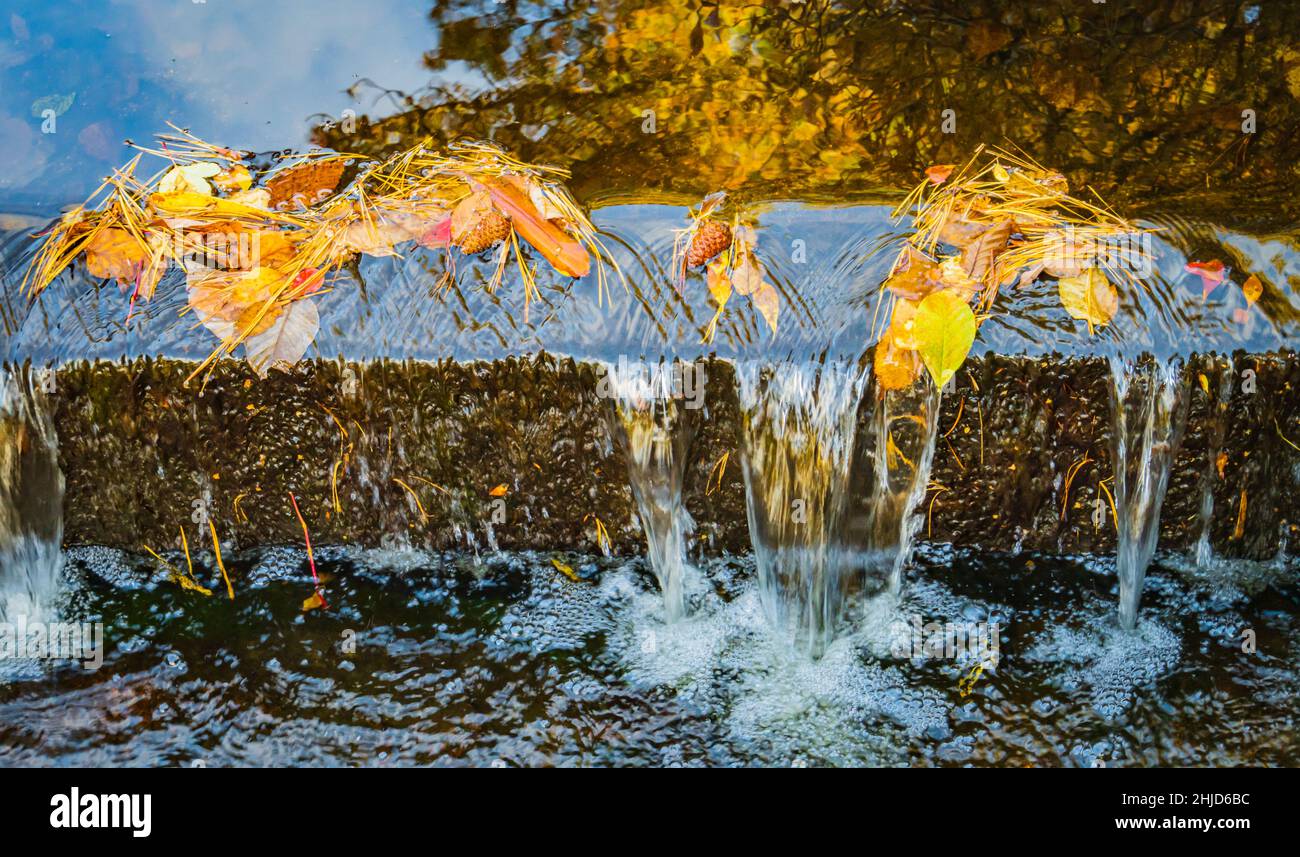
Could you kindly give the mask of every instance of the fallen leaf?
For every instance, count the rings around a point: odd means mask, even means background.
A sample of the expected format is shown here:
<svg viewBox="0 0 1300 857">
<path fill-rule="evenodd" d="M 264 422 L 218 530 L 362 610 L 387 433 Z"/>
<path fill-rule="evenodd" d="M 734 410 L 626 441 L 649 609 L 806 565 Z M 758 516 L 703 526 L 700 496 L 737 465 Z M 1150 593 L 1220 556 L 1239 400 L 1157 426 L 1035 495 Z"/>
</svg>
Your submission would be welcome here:
<svg viewBox="0 0 1300 857">
<path fill-rule="evenodd" d="M 87 271 L 93 276 L 101 278 L 114 278 L 124 282 L 135 280 L 139 268 L 150 256 L 150 250 L 127 230 L 111 227 L 100 230 L 85 247 Z"/>
<path fill-rule="evenodd" d="M 252 177 L 247 167 L 242 164 L 236 164 L 214 175 L 211 181 L 219 191 L 230 193 L 248 191 L 252 184 Z"/>
<path fill-rule="evenodd" d="M 751 294 L 751 300 L 762 315 L 771 329 L 774 336 L 776 334 L 780 302 L 779 294 L 773 286 L 767 283 L 763 283 Z"/>
<path fill-rule="evenodd" d="M 201 162 L 172 168 L 159 183 L 158 192 L 165 195 L 180 193 L 191 193 L 208 196 L 213 193 L 212 187 L 207 180 L 215 176 L 221 171 L 217 164 L 209 162 Z"/>
<path fill-rule="evenodd" d="M 982 280 L 992 268 L 998 256 L 1005 250 L 1012 231 L 1012 221 L 1008 219 L 991 226 L 964 248 L 962 255 L 962 265 L 967 275 L 976 280 Z"/>
<path fill-rule="evenodd" d="M 911 385 L 919 372 L 921 363 L 914 350 L 908 350 L 898 347 L 892 339 L 885 337 L 877 344 L 873 361 L 873 370 L 880 386 L 886 390 L 905 389 Z"/>
<path fill-rule="evenodd" d="M 344 229 L 341 238 L 341 246 L 352 252 L 357 252 L 376 257 L 381 257 L 398 255 L 395 246 L 418 236 L 412 234 L 407 223 L 376 217 L 369 220 L 354 222 Z"/>
<path fill-rule="evenodd" d="M 493 210 L 491 196 L 488 191 L 479 191 L 470 194 L 461 200 L 451 212 L 450 227 L 451 242 L 459 244 L 466 234 L 475 228 L 483 216 Z"/>
<path fill-rule="evenodd" d="M 738 256 L 738 261 L 732 269 L 730 277 L 731 284 L 737 294 L 747 296 L 753 294 L 763 286 L 763 277 L 764 273 L 762 265 L 755 259 L 751 253 L 746 252 Z"/>
<path fill-rule="evenodd" d="M 940 164 L 928 167 L 925 171 L 925 175 L 929 181 L 936 185 L 941 184 L 948 179 L 955 167 L 955 164 Z"/>
<path fill-rule="evenodd" d="M 436 221 L 417 238 L 418 243 L 423 246 L 436 249 L 450 246 L 452 239 L 450 214 L 445 214 L 442 218 Z"/>
<path fill-rule="evenodd" d="M 920 302 L 913 323 L 918 346 L 917 352 L 931 374 L 937 387 L 942 388 L 966 359 L 977 333 L 977 323 L 970 305 L 954 294 L 944 291 L 929 295 Z"/>
<path fill-rule="evenodd" d="M 1262 294 L 1263 289 L 1262 284 L 1258 277 L 1252 274 L 1248 278 L 1241 288 L 1248 305 L 1253 305 L 1259 298 Z"/>
<path fill-rule="evenodd" d="M 319 329 L 319 312 L 311 299 L 300 299 L 290 303 L 265 331 L 244 340 L 246 359 L 260 377 L 266 377 L 271 368 L 291 366 L 301 358 L 314 339 Z"/>
<path fill-rule="evenodd" d="M 586 276 L 590 271 L 590 256 L 584 247 L 560 228 L 540 214 L 529 198 L 508 182 L 488 179 L 485 184 L 495 205 L 509 218 L 517 234 L 535 248 L 562 274 L 573 277 Z"/>
<path fill-rule="evenodd" d="M 939 266 L 939 277 L 946 290 L 952 291 L 967 302 L 982 290 L 982 285 L 979 280 L 968 275 L 962 261 L 958 257 L 954 256 L 944 259 Z"/>
<path fill-rule="evenodd" d="M 233 193 L 227 197 L 228 201 L 249 209 L 270 211 L 270 192 L 264 188 L 250 188 L 250 189 Z"/>
<path fill-rule="evenodd" d="M 1194 274 L 1202 279 L 1203 300 L 1209 296 L 1224 280 L 1224 264 L 1216 259 L 1205 262 L 1192 261 L 1185 265 L 1185 272 Z"/>
<path fill-rule="evenodd" d="M 179 191 L 171 193 L 153 193 L 148 198 L 149 205 L 166 218 L 183 218 L 201 215 L 208 217 L 219 215 L 230 217 L 262 217 L 267 213 L 264 209 L 241 201 L 233 196 L 225 199 L 191 191 Z"/>
<path fill-rule="evenodd" d="M 892 340 L 894 346 L 906 350 L 916 350 L 920 344 L 915 335 L 915 316 L 919 303 L 901 299 L 895 303 L 892 313 L 890 325 L 886 333 L 886 337 Z"/>
<path fill-rule="evenodd" d="M 1078 276 L 1060 278 L 1058 285 L 1060 298 L 1067 311 L 1073 318 L 1086 320 L 1091 334 L 1092 329 L 1106 325 L 1118 310 L 1119 302 L 1118 294 L 1102 270 L 1098 268 L 1090 268 L 1087 272 Z"/>
<path fill-rule="evenodd" d="M 550 561 L 557 570 L 574 582 L 580 582 L 580 578 L 569 565 L 565 564 L 556 558 L 552 558 Z"/>
<path fill-rule="evenodd" d="M 918 301 L 927 295 L 944 288 L 937 263 L 908 243 L 889 277 L 885 280 L 885 287 L 900 297 L 910 300 Z"/>
<path fill-rule="evenodd" d="M 725 253 L 720 257 L 708 265 L 706 276 L 706 280 L 709 291 L 718 307 L 719 313 L 724 307 L 732 292 L 732 282 L 727 270 L 727 262 L 728 254 Z"/>
<path fill-rule="evenodd" d="M 329 197 L 338 185 L 345 168 L 343 160 L 339 158 L 311 160 L 283 169 L 267 180 L 266 185 L 270 195 L 270 207 L 276 210 L 306 208 Z"/>
</svg>

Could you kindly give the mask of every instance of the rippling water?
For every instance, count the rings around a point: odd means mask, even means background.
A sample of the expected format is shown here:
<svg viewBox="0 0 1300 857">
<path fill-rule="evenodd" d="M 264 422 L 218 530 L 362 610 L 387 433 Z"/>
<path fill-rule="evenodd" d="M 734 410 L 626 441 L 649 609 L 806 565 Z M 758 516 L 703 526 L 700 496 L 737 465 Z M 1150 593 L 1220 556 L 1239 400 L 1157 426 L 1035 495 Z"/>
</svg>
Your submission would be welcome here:
<svg viewBox="0 0 1300 857">
<path fill-rule="evenodd" d="M 1105 562 L 1027 556 L 983 556 L 927 547 L 902 602 L 870 601 L 855 633 L 835 641 L 820 662 L 809 661 L 771 633 L 762 617 L 750 559 L 707 561 L 687 580 L 692 617 L 666 626 L 652 576 L 643 561 L 566 556 L 583 581 L 562 577 L 545 556 L 523 553 L 478 557 L 326 549 L 317 554 L 330 610 L 300 612 L 311 585 L 303 555 L 287 548 L 249 552 L 229 562 L 237 600 L 227 601 L 214 567 L 197 572 L 217 593 L 208 599 L 153 578 L 150 562 L 98 548 L 69 550 L 66 618 L 105 622 L 106 661 L 98 672 L 63 663 L 41 675 L 0 678 L 0 764 L 265 765 L 269 764 L 388 765 L 1032 765 L 1036 766 L 1297 764 L 1300 754 L 1294 701 L 1300 689 L 1300 627 L 1294 583 L 1248 599 L 1240 571 L 1184 578 L 1177 556 L 1152 568 L 1140 627 L 1125 633 L 1114 624 L 1114 574 Z M 971 659 L 900 659 L 889 653 L 888 624 L 915 615 L 929 621 L 998 623 L 1000 633 L 998 665 L 970 681 Z M 1285 567 L 1254 566 L 1259 582 L 1286 576 Z M 1256 652 L 1242 652 L 1242 630 L 1255 631 Z"/>
</svg>

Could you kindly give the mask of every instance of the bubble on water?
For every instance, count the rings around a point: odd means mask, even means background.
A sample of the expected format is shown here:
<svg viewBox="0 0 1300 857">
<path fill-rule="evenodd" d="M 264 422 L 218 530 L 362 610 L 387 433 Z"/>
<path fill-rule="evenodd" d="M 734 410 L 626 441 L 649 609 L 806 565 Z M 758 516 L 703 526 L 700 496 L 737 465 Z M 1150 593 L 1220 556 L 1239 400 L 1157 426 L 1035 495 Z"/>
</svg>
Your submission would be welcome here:
<svg viewBox="0 0 1300 857">
<path fill-rule="evenodd" d="M 1137 694 L 1173 670 L 1181 656 L 1181 644 L 1177 634 L 1148 616 L 1141 619 L 1133 631 L 1121 629 L 1110 614 L 1089 617 L 1082 627 L 1059 625 L 1051 627 L 1044 637 L 1031 646 L 1024 657 L 1029 662 L 1069 666 L 1054 681 L 1061 689 L 1086 691 L 1095 712 L 1108 719 L 1118 718 L 1132 706 Z"/>
<path fill-rule="evenodd" d="M 624 603 L 609 649 L 619 658 L 627 683 L 642 689 L 667 689 L 679 700 L 718 718 L 734 743 L 766 758 L 801 759 L 813 764 L 899 764 L 907 760 L 897 733 L 919 737 L 935 727 L 947 731 L 947 703 L 937 691 L 911 686 L 906 670 L 873 661 L 868 637 L 862 632 L 835 639 L 821 659 L 812 660 L 771 632 L 762 612 L 757 586 L 751 580 L 728 599 L 710 589 L 693 600 L 693 613 L 684 620 L 665 625 L 655 601 L 657 593 L 641 589 Z"/>
</svg>

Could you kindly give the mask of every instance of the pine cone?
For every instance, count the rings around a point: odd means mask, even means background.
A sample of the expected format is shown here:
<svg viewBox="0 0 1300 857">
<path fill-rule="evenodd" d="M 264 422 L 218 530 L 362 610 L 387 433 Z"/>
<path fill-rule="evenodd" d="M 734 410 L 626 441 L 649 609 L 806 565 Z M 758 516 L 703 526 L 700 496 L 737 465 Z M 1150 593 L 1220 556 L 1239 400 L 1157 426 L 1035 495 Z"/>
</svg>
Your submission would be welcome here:
<svg viewBox="0 0 1300 857">
<path fill-rule="evenodd" d="M 492 247 L 509 237 L 511 226 L 508 219 L 494 209 L 485 212 L 473 226 L 462 235 L 458 246 L 464 253 L 473 255 Z"/>
<path fill-rule="evenodd" d="M 704 264 L 730 246 L 732 239 L 731 229 L 723 223 L 713 220 L 704 220 L 699 226 L 690 243 L 686 258 L 688 267 L 697 267 Z"/>
</svg>

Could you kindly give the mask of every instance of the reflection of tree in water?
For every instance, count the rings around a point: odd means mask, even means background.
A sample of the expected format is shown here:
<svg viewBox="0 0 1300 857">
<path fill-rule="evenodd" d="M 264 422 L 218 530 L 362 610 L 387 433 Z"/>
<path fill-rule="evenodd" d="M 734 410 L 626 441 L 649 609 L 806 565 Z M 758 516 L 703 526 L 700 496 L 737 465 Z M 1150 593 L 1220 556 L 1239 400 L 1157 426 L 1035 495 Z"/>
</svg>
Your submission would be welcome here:
<svg viewBox="0 0 1300 857">
<path fill-rule="evenodd" d="M 1045 163 L 1066 172 L 1075 188 L 1089 184 L 1127 204 L 1172 191 L 1230 190 L 1237 199 L 1268 200 L 1271 221 L 1293 200 L 1268 190 L 1295 180 L 1300 151 L 1300 50 L 1296 49 L 1300 20 L 1278 9 L 1207 0 L 1138 4 L 954 2 L 908 5 L 823 2 L 670 4 L 642 0 L 533 4 L 479 0 L 437 0 L 431 14 L 440 35 L 425 61 L 433 71 L 466 66 L 489 83 L 478 91 L 440 87 L 415 94 L 415 107 L 380 122 L 363 121 L 354 136 L 320 128 L 317 142 L 374 154 L 399 148 L 421 135 L 491 137 L 532 159 L 569 165 L 579 194 L 651 188 L 693 196 L 718 187 L 746 187 L 759 194 L 833 198 L 912 182 L 927 164 L 965 159 L 976 144 L 1014 142 Z M 1241 134 L 1242 110 L 1257 111 L 1258 135 Z M 943 134 L 941 110 L 955 110 L 956 134 Z"/>
</svg>

